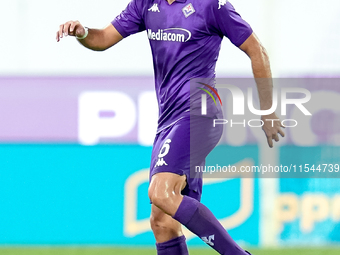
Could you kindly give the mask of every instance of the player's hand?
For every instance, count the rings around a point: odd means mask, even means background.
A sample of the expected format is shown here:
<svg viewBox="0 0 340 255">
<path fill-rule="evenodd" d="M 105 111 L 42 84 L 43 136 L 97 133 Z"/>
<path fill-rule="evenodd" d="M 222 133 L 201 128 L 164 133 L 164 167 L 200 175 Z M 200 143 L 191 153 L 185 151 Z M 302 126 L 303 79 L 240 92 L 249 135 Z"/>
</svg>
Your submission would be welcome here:
<svg viewBox="0 0 340 255">
<path fill-rule="evenodd" d="M 272 148 L 273 146 L 273 141 L 274 139 L 277 143 L 279 140 L 279 133 L 283 138 L 285 135 L 285 134 L 282 129 L 283 128 L 285 128 L 282 124 L 280 120 L 276 115 L 275 112 L 269 115 L 263 116 L 262 115 L 261 119 L 264 123 L 263 127 L 262 128 L 265 133 L 269 147 Z"/>
<path fill-rule="evenodd" d="M 58 43 L 62 37 L 63 38 L 64 35 L 65 37 L 69 35 L 72 36 L 76 36 L 81 37 L 85 35 L 85 28 L 81 25 L 79 21 L 69 21 L 64 24 L 60 25 L 58 32 L 57 30 L 56 39 Z"/>
</svg>

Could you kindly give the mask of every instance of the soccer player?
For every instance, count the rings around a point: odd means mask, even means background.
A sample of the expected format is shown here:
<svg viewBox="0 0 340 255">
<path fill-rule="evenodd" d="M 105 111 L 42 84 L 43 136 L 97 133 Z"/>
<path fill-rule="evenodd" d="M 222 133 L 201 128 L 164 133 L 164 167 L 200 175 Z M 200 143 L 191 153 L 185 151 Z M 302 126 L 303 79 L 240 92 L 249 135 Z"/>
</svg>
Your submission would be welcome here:
<svg viewBox="0 0 340 255">
<path fill-rule="evenodd" d="M 204 165 L 205 158 L 218 142 L 222 133 L 222 128 L 213 128 L 206 118 L 195 118 L 190 115 L 190 79 L 200 77 L 214 79 L 216 63 L 220 49 L 222 38 L 226 37 L 250 57 L 254 76 L 257 83 L 261 110 L 271 109 L 272 101 L 272 87 L 270 65 L 266 51 L 252 30 L 249 24 L 243 20 L 230 3 L 226 0 L 132 0 L 124 11 L 103 29 L 88 29 L 77 21 L 70 21 L 61 25 L 56 36 L 57 42 L 65 35 L 75 36 L 82 45 L 90 49 L 98 51 L 106 50 L 128 36 L 146 30 L 153 54 L 156 93 L 159 107 L 158 127 L 152 154 L 150 173 L 149 195 L 152 205 L 150 222 L 156 241 L 157 255 L 177 255 L 188 254 L 185 238 L 182 233 L 181 224 L 185 226 L 214 249 L 221 254 L 235 255 L 248 254 L 237 245 L 209 209 L 200 203 L 202 188 L 202 178 L 191 178 L 190 173 L 190 165 Z M 284 136 L 280 122 L 264 121 L 263 129 L 266 135 L 269 146 L 273 147 L 273 140 L 279 141 L 278 133 Z M 261 119 L 278 119 L 275 113 L 265 116 Z M 221 110 L 215 106 L 215 118 L 221 116 Z M 200 146 L 190 146 L 190 140 L 198 142 Z M 190 129 L 190 123 L 200 127 Z"/>
</svg>

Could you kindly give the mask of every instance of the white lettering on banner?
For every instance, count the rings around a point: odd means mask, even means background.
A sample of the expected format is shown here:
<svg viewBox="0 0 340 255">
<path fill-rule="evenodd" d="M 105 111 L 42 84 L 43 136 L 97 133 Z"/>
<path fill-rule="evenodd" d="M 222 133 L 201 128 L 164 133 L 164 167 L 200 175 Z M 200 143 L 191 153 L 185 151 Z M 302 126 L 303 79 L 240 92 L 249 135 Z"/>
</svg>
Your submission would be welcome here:
<svg viewBox="0 0 340 255">
<path fill-rule="evenodd" d="M 144 91 L 139 95 L 138 100 L 138 141 L 140 145 L 147 146 L 152 146 L 154 141 L 157 128 L 158 118 L 158 107 L 156 97 L 154 91 Z"/>
<path fill-rule="evenodd" d="M 128 94 L 117 91 L 88 91 L 80 94 L 78 100 L 78 139 L 81 144 L 86 145 L 94 145 L 99 143 L 101 138 L 118 138 L 123 137 L 134 129 L 138 119 L 138 143 L 145 146 L 152 146 L 157 128 L 158 113 L 158 109 L 156 97 L 154 91 L 144 91 L 139 94 L 137 104 L 134 101 Z M 101 117 L 100 112 L 108 112 L 113 113 L 108 117 Z M 138 103 L 138 114 L 137 111 L 137 105 Z"/>
<path fill-rule="evenodd" d="M 83 92 L 79 97 L 78 106 L 79 110 L 78 121 L 78 134 L 79 142 L 85 145 L 93 145 L 99 142 L 100 138 L 115 137 L 122 137 L 131 131 L 135 125 L 137 116 L 136 111 L 136 106 L 134 102 L 127 94 L 120 92 Z M 113 116 L 109 118 L 102 118 L 99 113 L 104 111 L 112 112 Z"/>
</svg>

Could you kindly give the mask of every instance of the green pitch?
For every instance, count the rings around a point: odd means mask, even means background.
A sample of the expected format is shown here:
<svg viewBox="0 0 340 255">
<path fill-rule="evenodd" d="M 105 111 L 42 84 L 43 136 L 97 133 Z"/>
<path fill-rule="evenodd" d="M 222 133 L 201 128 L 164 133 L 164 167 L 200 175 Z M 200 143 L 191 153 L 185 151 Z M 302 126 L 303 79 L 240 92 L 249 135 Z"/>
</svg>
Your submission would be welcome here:
<svg viewBox="0 0 340 255">
<path fill-rule="evenodd" d="M 3 255 L 135 255 L 156 255 L 155 249 L 137 248 L 133 249 L 121 248 L 0 248 L 0 254 Z M 340 255 L 340 248 L 331 248 L 327 249 L 317 248 L 310 248 L 306 249 L 301 248 L 297 249 L 248 249 L 254 255 Z M 190 248 L 190 255 L 216 255 L 217 253 L 212 250 L 208 249 L 196 249 Z"/>
</svg>

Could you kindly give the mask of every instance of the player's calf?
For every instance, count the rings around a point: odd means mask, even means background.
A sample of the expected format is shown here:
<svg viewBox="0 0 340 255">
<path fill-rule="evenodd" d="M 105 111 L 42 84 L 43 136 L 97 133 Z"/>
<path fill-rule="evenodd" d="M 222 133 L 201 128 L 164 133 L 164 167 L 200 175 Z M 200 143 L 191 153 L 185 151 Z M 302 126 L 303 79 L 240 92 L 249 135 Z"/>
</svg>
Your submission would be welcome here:
<svg viewBox="0 0 340 255">
<path fill-rule="evenodd" d="M 156 239 L 157 243 L 162 243 L 183 235 L 181 227 L 181 224 L 175 220 L 170 216 L 166 214 L 156 206 L 152 205 L 152 209 L 151 213 L 150 222 L 151 228 L 153 232 Z"/>
<path fill-rule="evenodd" d="M 170 216 L 166 214 L 160 209 L 154 205 L 152 205 L 152 210 L 150 220 L 151 227 L 153 231 L 154 235 L 156 239 L 157 255 L 188 255 L 188 250 L 186 245 L 185 238 L 182 233 L 181 224 L 175 220 Z"/>
</svg>

